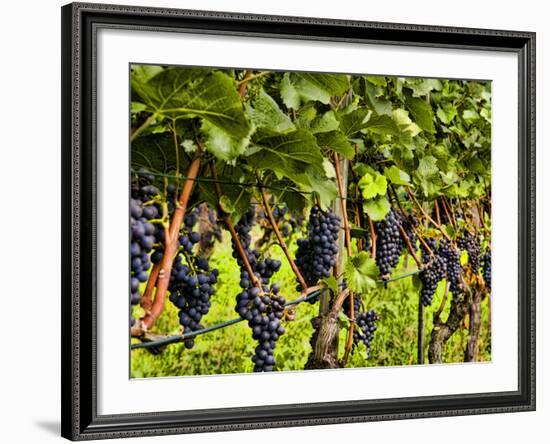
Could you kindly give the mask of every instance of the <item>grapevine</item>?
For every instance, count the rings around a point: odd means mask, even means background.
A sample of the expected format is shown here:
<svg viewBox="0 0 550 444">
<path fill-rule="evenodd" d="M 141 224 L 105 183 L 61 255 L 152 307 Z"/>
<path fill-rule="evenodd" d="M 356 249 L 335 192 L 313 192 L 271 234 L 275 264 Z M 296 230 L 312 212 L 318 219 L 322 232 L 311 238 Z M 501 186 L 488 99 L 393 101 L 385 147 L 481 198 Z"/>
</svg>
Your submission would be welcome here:
<svg viewBox="0 0 550 444">
<path fill-rule="evenodd" d="M 129 206 L 129 297 L 132 375 L 216 374 L 220 372 L 255 372 L 410 364 L 410 351 L 416 349 L 416 362 L 453 362 L 490 359 L 490 305 L 491 291 L 491 83 L 485 81 L 409 78 L 402 77 L 161 66 L 131 64 L 131 172 Z M 466 346 L 454 332 L 468 329 Z"/>
</svg>

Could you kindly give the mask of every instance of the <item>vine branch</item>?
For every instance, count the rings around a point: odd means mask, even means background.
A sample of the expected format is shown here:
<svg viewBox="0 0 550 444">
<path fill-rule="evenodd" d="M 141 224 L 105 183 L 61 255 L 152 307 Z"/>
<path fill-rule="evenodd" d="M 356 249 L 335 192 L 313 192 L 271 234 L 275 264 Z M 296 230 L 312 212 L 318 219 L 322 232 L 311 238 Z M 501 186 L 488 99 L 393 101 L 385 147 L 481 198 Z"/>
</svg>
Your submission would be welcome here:
<svg viewBox="0 0 550 444">
<path fill-rule="evenodd" d="M 270 223 L 276 236 L 279 243 L 290 265 L 292 270 L 296 276 L 303 290 L 307 290 L 308 286 L 305 280 L 295 262 L 292 257 L 284 240 L 281 234 L 277 224 L 273 216 L 271 208 L 269 204 L 265 190 L 262 185 L 260 175 L 256 170 L 256 176 L 259 184 L 259 188 L 262 199 L 263 204 Z"/>
<path fill-rule="evenodd" d="M 216 179 L 214 183 L 218 200 L 218 207 L 222 219 L 228 228 L 235 244 L 237 251 L 243 262 L 243 263 L 253 285 L 261 289 L 261 285 L 259 280 L 253 270 L 237 233 L 231 220 L 230 215 L 223 211 L 219 202 L 223 194 L 218 179 L 216 167 L 214 162 L 210 162 L 210 167 L 213 177 Z"/>
<path fill-rule="evenodd" d="M 193 178 L 197 175 L 200 166 L 201 160 L 199 155 L 191 162 L 187 173 L 188 179 L 184 182 L 178 203 L 174 211 L 168 232 L 168 237 L 165 238 L 165 250 L 160 265 L 154 301 L 149 312 L 148 312 L 139 320 L 134 325 L 131 329 L 131 336 L 141 336 L 149 330 L 154 324 L 162 312 L 171 272 L 174 259 L 177 252 L 177 242 L 178 236 L 191 192 L 193 188 L 194 182 Z"/>
</svg>

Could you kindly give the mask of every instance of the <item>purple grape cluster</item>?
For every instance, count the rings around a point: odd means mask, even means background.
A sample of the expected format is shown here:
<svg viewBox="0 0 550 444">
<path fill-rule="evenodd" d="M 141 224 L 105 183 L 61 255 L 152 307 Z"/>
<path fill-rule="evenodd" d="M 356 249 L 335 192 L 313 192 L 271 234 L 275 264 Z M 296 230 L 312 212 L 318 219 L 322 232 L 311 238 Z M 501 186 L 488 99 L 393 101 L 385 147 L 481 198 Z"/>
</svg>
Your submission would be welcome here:
<svg viewBox="0 0 550 444">
<path fill-rule="evenodd" d="M 132 315 L 132 307 L 136 305 L 140 302 L 140 297 L 139 286 L 148 280 L 148 271 L 151 265 L 149 255 L 156 241 L 156 236 L 159 230 L 149 221 L 158 217 L 158 207 L 149 201 L 160 192 L 152 183 L 153 177 L 147 174 L 145 170 L 140 170 L 137 176 L 132 182 L 131 186 L 130 209 L 130 319 L 130 325 L 134 326 L 135 320 Z"/>
<path fill-rule="evenodd" d="M 466 231 L 466 233 L 457 240 L 457 244 L 460 249 L 468 253 L 468 259 L 471 266 L 473 272 L 477 273 L 480 267 L 480 257 L 481 249 L 479 240 L 476 235 L 475 238 L 470 232 Z"/>
<path fill-rule="evenodd" d="M 261 289 L 252 285 L 245 271 L 241 271 L 241 285 L 242 290 L 237 297 L 237 301 L 235 309 L 238 314 L 243 318 L 248 321 L 248 325 L 252 331 L 252 337 L 259 342 L 252 357 L 254 365 L 254 372 L 266 372 L 273 371 L 276 365 L 274 354 L 277 341 L 281 335 L 285 334 L 285 330 L 281 323 L 285 304 L 285 299 L 279 295 L 280 288 L 278 284 L 274 284 L 269 288 L 263 284 Z M 249 284 L 243 287 L 242 283 Z"/>
<path fill-rule="evenodd" d="M 255 220 L 255 212 L 253 207 L 246 212 L 235 226 L 235 230 L 238 236 L 252 270 L 260 283 L 260 286 L 255 286 L 245 267 L 244 263 L 237 250 L 235 241 L 232 239 L 233 255 L 236 259 L 241 269 L 240 280 L 241 292 L 237 295 L 235 310 L 243 319 L 247 320 L 252 332 L 252 337 L 259 343 L 252 358 L 255 372 L 266 372 L 273 371 L 276 367 L 274 352 L 277 341 L 285 331 L 281 321 L 286 301 L 279 293 L 281 287 L 276 283 L 268 287 L 271 278 L 280 268 L 282 262 L 270 258 L 260 259 L 260 251 L 251 249 L 251 239 L 250 232 Z"/>
<path fill-rule="evenodd" d="M 374 310 L 369 310 L 365 312 L 361 312 L 361 304 L 359 296 L 354 296 L 353 298 L 355 321 L 356 328 L 354 329 L 353 336 L 353 343 L 354 347 L 361 343 L 365 344 L 367 359 L 370 354 L 371 344 L 374 338 L 374 335 L 377 328 L 375 323 L 379 320 L 379 317 Z M 349 298 L 346 298 L 342 306 L 345 314 L 349 317 L 351 316 Z"/>
<path fill-rule="evenodd" d="M 325 211 L 321 210 L 319 206 L 313 206 L 311 209 L 308 224 L 308 233 L 307 238 L 299 239 L 297 243 L 298 247 L 296 254 L 295 261 L 308 286 L 315 285 L 320 279 L 330 276 L 331 269 L 336 263 L 336 259 L 338 252 L 337 240 L 340 228 L 340 217 L 333 213 L 331 209 Z M 297 289 L 302 290 L 298 285 Z"/>
<path fill-rule="evenodd" d="M 403 246 L 403 242 L 399 228 L 399 222 L 393 210 L 391 210 L 382 221 L 375 224 L 376 234 L 376 263 L 380 272 L 380 276 L 382 280 L 386 280 L 390 278 L 391 272 L 398 264 Z"/>
<path fill-rule="evenodd" d="M 261 254 L 260 251 L 251 247 L 251 237 L 250 232 L 255 222 L 255 212 L 252 206 L 241 218 L 235 226 L 236 231 L 246 255 L 247 259 L 255 273 L 258 273 L 263 283 L 267 284 L 271 278 L 281 267 L 281 261 L 269 258 L 260 259 Z M 240 268 L 244 270 L 244 263 L 237 250 L 234 239 L 232 239 L 233 251 L 232 255 L 237 261 Z"/>
<path fill-rule="evenodd" d="M 446 277 L 447 267 L 447 262 L 444 256 L 440 255 L 437 246 L 437 240 L 428 237 L 425 241 L 432 251 L 433 256 L 430 256 L 427 250 L 423 247 L 422 249 L 424 266 L 419 275 L 422 287 L 421 290 L 421 301 L 422 305 L 427 306 L 431 305 L 433 301 L 433 297 L 437 289 L 438 283 Z"/>
<path fill-rule="evenodd" d="M 491 250 L 487 249 L 482 259 L 482 274 L 487 290 L 491 293 L 491 285 L 492 267 Z"/>
<path fill-rule="evenodd" d="M 447 266 L 446 269 L 447 280 L 449 283 L 449 289 L 454 298 L 458 297 L 462 292 L 461 278 L 462 274 L 462 267 L 460 261 L 460 250 L 451 245 L 449 241 L 443 239 L 440 243 L 438 254 L 443 257 L 446 261 Z"/>
<path fill-rule="evenodd" d="M 219 273 L 217 269 L 210 269 L 208 259 L 197 257 L 193 254 L 193 246 L 199 242 L 200 237 L 199 233 L 193 230 L 198 218 L 197 211 L 193 210 L 184 217 L 184 227 L 178 239 L 179 248 L 172 270 L 168 289 L 170 293 L 169 299 L 179 310 L 178 316 L 184 332 L 192 332 L 204 328 L 200 323 L 203 316 L 207 314 L 211 305 L 210 299 L 215 293 L 214 285 L 217 281 Z M 194 338 L 187 338 L 184 342 L 185 347 L 189 349 L 194 346 Z"/>
</svg>

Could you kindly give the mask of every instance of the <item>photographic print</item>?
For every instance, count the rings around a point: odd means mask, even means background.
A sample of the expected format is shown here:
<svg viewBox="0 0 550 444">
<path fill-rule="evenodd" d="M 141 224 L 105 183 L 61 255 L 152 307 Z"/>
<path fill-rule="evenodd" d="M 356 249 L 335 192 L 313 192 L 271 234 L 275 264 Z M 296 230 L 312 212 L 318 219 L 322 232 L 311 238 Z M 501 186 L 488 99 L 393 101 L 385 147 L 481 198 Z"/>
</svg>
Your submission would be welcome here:
<svg viewBox="0 0 550 444">
<path fill-rule="evenodd" d="M 486 80 L 419 78 L 393 76 L 130 64 L 130 178 L 129 225 L 130 377 L 137 378 L 393 366 L 491 361 L 491 82 Z"/>
<path fill-rule="evenodd" d="M 62 436 L 72 440 L 99 439 L 528 411 L 535 409 L 535 150 L 535 34 L 530 32 L 156 8 L 75 3 L 62 7 Z"/>
</svg>

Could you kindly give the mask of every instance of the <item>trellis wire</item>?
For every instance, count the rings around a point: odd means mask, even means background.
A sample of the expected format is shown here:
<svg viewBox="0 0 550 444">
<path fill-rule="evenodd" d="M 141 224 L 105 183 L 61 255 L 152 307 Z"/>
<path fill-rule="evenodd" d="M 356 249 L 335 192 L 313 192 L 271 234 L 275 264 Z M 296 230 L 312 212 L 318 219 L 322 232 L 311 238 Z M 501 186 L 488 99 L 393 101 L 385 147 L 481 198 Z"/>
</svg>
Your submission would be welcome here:
<svg viewBox="0 0 550 444">
<path fill-rule="evenodd" d="M 192 180 L 196 182 L 214 183 L 216 182 L 225 185 L 232 185 L 244 187 L 253 187 L 258 188 L 262 187 L 267 189 L 284 192 L 290 191 L 305 195 L 312 195 L 315 193 L 300 190 L 290 187 L 286 188 L 252 182 L 240 182 L 216 179 L 209 177 L 188 177 L 184 175 L 173 175 L 164 173 L 150 172 L 149 171 L 143 174 L 180 180 Z M 349 201 L 355 201 L 357 200 L 348 197 L 344 198 L 338 194 L 335 198 L 341 199 L 345 199 Z M 131 168 L 131 172 L 135 174 L 142 174 L 139 172 Z"/>
<path fill-rule="evenodd" d="M 244 318 L 240 317 L 231 320 L 225 321 L 215 325 L 181 335 L 169 336 L 158 340 L 139 343 L 131 344 L 131 349 L 152 348 L 164 346 L 174 343 L 182 342 L 187 339 L 193 338 L 200 335 L 236 324 L 245 320 Z M 319 295 L 323 290 L 317 290 L 305 297 L 301 297 L 293 301 L 290 301 L 285 304 L 285 307 L 302 303 L 313 299 Z M 423 270 L 418 269 L 411 272 L 383 281 L 377 281 L 378 284 L 385 284 L 409 277 L 419 273 Z"/>
</svg>

